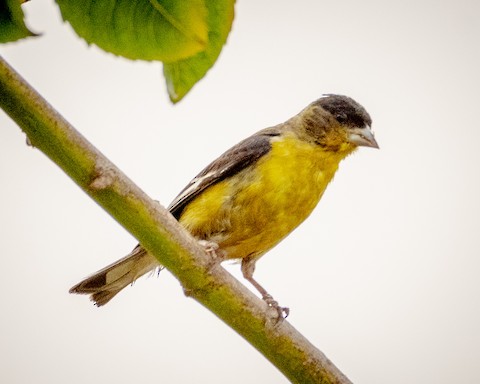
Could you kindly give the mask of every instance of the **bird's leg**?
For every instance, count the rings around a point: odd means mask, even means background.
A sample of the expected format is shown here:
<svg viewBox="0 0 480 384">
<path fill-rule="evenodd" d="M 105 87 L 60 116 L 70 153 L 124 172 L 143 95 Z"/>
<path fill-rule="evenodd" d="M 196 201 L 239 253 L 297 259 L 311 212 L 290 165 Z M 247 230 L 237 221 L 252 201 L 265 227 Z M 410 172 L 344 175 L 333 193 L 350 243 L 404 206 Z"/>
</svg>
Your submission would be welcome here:
<svg viewBox="0 0 480 384">
<path fill-rule="evenodd" d="M 246 258 L 242 260 L 241 268 L 244 278 L 252 284 L 262 296 L 262 298 L 266 303 L 270 307 L 274 308 L 277 312 L 279 320 L 286 318 L 289 314 L 289 307 L 281 307 L 275 299 L 267 292 L 265 288 L 258 283 L 253 277 L 253 275 L 255 268 L 255 259 Z"/>
</svg>

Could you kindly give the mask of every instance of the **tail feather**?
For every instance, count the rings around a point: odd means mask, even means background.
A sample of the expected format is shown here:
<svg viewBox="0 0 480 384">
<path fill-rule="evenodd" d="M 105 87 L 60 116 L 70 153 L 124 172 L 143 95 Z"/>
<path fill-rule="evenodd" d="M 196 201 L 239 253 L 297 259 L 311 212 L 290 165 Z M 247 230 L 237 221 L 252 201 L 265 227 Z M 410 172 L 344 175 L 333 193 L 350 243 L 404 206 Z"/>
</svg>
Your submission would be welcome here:
<svg viewBox="0 0 480 384">
<path fill-rule="evenodd" d="M 119 292 L 128 285 L 133 283 L 139 277 L 160 266 L 155 258 L 149 254 L 141 246 L 137 246 L 129 255 L 100 270 L 82 281 L 69 290 L 70 293 L 81 294 L 91 294 L 90 298 L 97 306 L 101 306 L 107 303 Z"/>
</svg>

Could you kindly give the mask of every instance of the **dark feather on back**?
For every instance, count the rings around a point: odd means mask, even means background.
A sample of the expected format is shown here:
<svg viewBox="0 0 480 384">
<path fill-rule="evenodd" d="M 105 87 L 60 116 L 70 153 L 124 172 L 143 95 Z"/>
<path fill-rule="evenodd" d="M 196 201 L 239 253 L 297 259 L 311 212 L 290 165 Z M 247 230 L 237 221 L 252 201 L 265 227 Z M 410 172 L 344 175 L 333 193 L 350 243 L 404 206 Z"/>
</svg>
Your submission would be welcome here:
<svg viewBox="0 0 480 384">
<path fill-rule="evenodd" d="M 168 208 L 171 214 L 178 220 L 187 204 L 207 188 L 219 182 L 236 174 L 256 162 L 263 156 L 270 151 L 271 147 L 270 140 L 271 136 L 278 136 L 280 133 L 273 128 L 268 128 L 253 135 L 242 141 L 228 150 L 205 168 L 185 187 L 173 201 Z M 189 190 L 195 183 L 199 183 L 196 187 Z"/>
</svg>

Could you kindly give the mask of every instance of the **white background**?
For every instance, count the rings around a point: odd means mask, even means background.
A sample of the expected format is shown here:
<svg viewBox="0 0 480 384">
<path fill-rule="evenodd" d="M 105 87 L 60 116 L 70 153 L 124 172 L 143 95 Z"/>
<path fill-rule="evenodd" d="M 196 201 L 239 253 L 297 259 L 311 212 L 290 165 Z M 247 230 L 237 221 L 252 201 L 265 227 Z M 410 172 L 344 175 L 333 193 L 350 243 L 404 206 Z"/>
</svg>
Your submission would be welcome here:
<svg viewBox="0 0 480 384">
<path fill-rule="evenodd" d="M 303 225 L 257 264 L 256 276 L 282 304 L 291 307 L 290 322 L 326 354 L 354 383 L 480 383 L 480 281 L 480 200 L 479 4 L 472 0 L 386 2 L 382 1 L 238 1 L 232 34 L 216 65 L 178 106 L 169 104 L 158 63 L 131 62 L 105 53 L 77 38 L 51 1 L 35 0 L 25 5 L 30 27 L 44 36 L 0 47 L 1 53 L 52 105 L 145 191 L 165 205 L 206 164 L 241 139 L 262 128 L 283 122 L 323 93 L 345 93 L 363 104 L 372 116 L 380 150 L 362 148 L 344 162 L 317 209 Z M 195 301 L 185 298 L 177 281 L 166 271 L 158 278 L 142 279 L 103 308 L 95 308 L 86 297 L 68 295 L 68 289 L 80 279 L 129 252 L 137 242 L 92 201 L 43 154 L 25 145 L 24 133 L 0 111 L 0 340 L 0 381 L 6 383 L 285 383 L 283 376 L 253 348 Z M 237 264 L 226 267 L 241 279 Z"/>
</svg>

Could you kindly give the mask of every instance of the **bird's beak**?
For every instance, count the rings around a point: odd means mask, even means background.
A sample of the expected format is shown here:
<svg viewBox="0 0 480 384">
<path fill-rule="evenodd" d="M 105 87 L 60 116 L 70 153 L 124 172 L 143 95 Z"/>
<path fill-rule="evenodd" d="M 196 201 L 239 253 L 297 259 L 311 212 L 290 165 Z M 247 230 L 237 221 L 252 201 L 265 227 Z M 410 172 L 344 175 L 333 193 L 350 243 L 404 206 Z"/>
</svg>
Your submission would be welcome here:
<svg viewBox="0 0 480 384">
<path fill-rule="evenodd" d="M 378 144 L 375 139 L 372 129 L 368 125 L 363 128 L 356 128 L 350 131 L 348 139 L 352 144 L 359 146 L 363 146 L 375 148 L 379 148 Z"/>
</svg>

